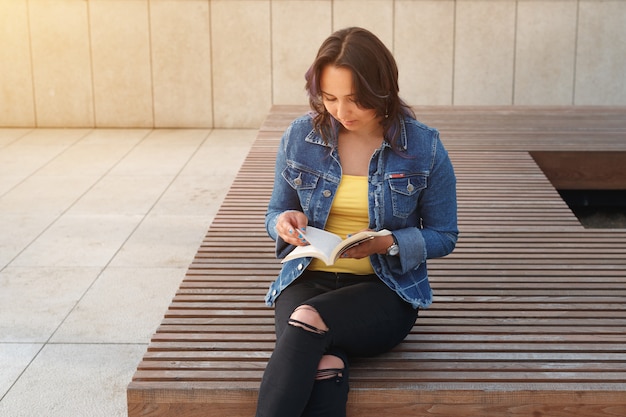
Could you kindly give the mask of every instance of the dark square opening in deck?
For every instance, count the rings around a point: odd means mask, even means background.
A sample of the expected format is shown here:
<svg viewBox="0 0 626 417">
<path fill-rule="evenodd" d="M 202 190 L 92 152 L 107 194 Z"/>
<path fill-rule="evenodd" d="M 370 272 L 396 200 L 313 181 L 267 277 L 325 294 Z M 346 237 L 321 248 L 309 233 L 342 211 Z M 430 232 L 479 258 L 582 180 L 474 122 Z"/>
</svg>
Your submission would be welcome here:
<svg viewBox="0 0 626 417">
<path fill-rule="evenodd" d="M 587 152 L 565 151 L 531 151 L 531 155 L 584 227 L 589 228 L 626 228 L 626 152 Z"/>
</svg>

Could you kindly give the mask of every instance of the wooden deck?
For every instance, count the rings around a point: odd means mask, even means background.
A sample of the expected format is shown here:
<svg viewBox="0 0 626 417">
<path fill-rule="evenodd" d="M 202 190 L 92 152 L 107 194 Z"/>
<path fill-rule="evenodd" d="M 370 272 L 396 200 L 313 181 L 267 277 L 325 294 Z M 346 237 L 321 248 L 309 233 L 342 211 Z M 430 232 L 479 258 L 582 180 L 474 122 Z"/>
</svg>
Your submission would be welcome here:
<svg viewBox="0 0 626 417">
<path fill-rule="evenodd" d="M 601 183 L 611 183 L 613 188 L 626 190 L 626 108 L 503 108 L 417 107 L 418 119 L 438 128 L 453 160 L 458 180 L 460 240 L 453 255 L 428 262 L 435 299 L 431 308 L 421 311 L 416 326 L 406 340 L 395 350 L 377 358 L 356 360 L 352 365 L 348 415 L 352 417 L 406 416 L 475 417 L 527 416 L 574 417 L 626 416 L 626 229 L 584 229 L 530 155 L 551 156 L 545 152 L 609 153 L 623 165 Z M 260 377 L 274 344 L 273 311 L 263 305 L 263 296 L 279 268 L 263 226 L 264 213 L 272 185 L 275 148 L 287 123 L 307 109 L 299 107 L 275 107 L 266 121 L 135 374 L 128 388 L 128 413 L 130 417 L 253 416 Z M 578 172 L 581 182 L 599 184 L 591 171 Z"/>
</svg>

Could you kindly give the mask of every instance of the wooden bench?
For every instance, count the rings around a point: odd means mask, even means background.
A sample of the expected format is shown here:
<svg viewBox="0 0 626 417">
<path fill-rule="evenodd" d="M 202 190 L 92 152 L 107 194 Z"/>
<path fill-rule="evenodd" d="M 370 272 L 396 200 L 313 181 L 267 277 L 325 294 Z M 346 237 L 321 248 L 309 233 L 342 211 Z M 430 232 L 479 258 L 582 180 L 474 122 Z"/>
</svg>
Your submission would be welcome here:
<svg viewBox="0 0 626 417">
<path fill-rule="evenodd" d="M 569 152 L 581 155 L 603 151 L 612 153 L 622 165 L 610 182 L 614 188 L 626 190 L 626 184 L 620 176 L 626 165 L 626 108 L 418 107 L 419 119 L 439 129 L 455 166 L 458 182 L 460 240 L 453 255 L 429 263 L 435 298 L 432 308 L 421 311 L 416 326 L 406 340 L 391 352 L 376 358 L 355 360 L 352 365 L 348 415 L 352 417 L 438 416 L 443 417 L 561 416 L 626 416 L 626 229 L 584 229 L 532 157 Z M 133 378 L 127 389 L 129 417 L 253 416 L 259 382 L 274 343 L 273 310 L 264 305 L 263 296 L 280 268 L 262 221 L 272 185 L 275 148 L 286 125 L 306 108 L 274 106 L 218 213 Z M 579 172 L 580 180 L 587 185 L 595 181 L 593 172 Z"/>
</svg>

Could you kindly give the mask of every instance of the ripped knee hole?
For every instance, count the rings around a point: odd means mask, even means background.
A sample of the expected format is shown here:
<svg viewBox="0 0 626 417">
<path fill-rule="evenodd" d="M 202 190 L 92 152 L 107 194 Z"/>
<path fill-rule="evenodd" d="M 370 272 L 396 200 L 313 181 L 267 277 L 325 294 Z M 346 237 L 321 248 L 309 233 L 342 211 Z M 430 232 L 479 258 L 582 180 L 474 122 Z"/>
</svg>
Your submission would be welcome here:
<svg viewBox="0 0 626 417">
<path fill-rule="evenodd" d="M 335 379 L 336 382 L 340 382 L 343 377 L 343 373 L 344 369 L 334 368 L 327 369 L 317 369 L 316 379 L 317 381 Z"/>
<path fill-rule="evenodd" d="M 290 318 L 288 321 L 288 324 L 293 326 L 300 327 L 304 328 L 305 330 L 310 331 L 317 334 L 322 335 L 326 334 L 326 330 L 323 330 L 304 322 L 294 319 Z"/>
<path fill-rule="evenodd" d="M 326 327 L 324 323 L 316 309 L 307 305 L 301 305 L 294 310 L 288 321 L 288 324 L 293 326 L 300 327 L 306 330 L 323 336 L 329 329 L 319 327 Z M 315 324 L 311 324 L 312 321 Z"/>
</svg>

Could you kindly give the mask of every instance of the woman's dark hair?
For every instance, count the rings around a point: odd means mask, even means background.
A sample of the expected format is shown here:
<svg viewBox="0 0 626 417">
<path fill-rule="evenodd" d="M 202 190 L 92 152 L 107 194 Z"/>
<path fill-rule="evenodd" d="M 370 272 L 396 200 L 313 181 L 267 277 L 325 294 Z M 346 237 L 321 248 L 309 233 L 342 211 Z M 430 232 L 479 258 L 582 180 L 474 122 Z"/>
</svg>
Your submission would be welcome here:
<svg viewBox="0 0 626 417">
<path fill-rule="evenodd" d="M 381 116 L 384 138 L 398 152 L 397 140 L 400 133 L 400 118 L 407 116 L 416 117 L 410 107 L 399 98 L 398 73 L 396 62 L 388 48 L 372 33 L 362 28 L 352 27 L 335 32 L 323 42 L 313 63 L 305 75 L 307 91 L 311 108 L 314 113 L 314 127 L 326 142 L 335 143 L 335 136 L 337 121 L 327 112 L 323 103 L 320 85 L 321 71 L 329 64 L 352 71 L 353 89 L 356 95 L 356 102 L 361 108 L 375 109 L 377 118 Z"/>
</svg>

